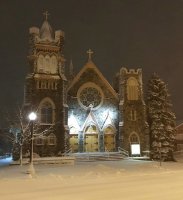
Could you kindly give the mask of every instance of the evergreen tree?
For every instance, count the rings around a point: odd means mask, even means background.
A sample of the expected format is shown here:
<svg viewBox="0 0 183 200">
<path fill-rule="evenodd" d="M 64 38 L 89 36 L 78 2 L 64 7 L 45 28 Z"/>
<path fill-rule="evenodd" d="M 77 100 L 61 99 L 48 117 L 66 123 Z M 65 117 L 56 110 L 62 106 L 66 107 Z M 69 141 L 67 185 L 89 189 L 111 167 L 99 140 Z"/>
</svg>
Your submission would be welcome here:
<svg viewBox="0 0 183 200">
<path fill-rule="evenodd" d="M 148 120 L 150 127 L 150 133 L 151 151 L 151 155 L 153 159 L 161 159 L 165 161 L 168 160 L 173 160 L 173 152 L 175 148 L 175 115 L 172 111 L 172 105 L 170 102 L 170 96 L 168 91 L 167 86 L 156 74 L 153 74 L 152 78 L 150 79 L 148 83 L 147 96 L 147 104 Z"/>
</svg>

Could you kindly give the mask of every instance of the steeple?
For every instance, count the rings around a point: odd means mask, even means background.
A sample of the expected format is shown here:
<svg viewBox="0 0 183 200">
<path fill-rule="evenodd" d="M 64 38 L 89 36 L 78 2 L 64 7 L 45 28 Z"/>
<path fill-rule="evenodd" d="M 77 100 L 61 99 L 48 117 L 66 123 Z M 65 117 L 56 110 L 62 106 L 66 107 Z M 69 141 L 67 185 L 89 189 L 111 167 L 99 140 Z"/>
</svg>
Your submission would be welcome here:
<svg viewBox="0 0 183 200">
<path fill-rule="evenodd" d="M 40 38 L 43 40 L 48 41 L 52 41 L 53 39 L 53 31 L 48 21 L 48 16 L 49 14 L 47 10 L 45 13 L 42 14 L 45 15 L 45 21 L 44 21 L 40 30 Z"/>
</svg>

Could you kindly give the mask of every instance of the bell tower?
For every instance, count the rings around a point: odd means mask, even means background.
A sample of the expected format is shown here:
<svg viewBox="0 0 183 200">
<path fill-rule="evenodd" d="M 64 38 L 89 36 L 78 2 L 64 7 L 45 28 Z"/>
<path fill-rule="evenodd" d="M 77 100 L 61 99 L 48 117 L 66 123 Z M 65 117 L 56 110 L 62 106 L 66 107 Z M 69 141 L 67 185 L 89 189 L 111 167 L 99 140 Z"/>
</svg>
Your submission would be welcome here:
<svg viewBox="0 0 183 200">
<path fill-rule="evenodd" d="M 137 156 L 146 154 L 149 149 L 149 131 L 146 116 L 146 106 L 144 101 L 142 83 L 142 70 L 140 69 L 135 70 L 133 69 L 128 70 L 125 68 L 121 68 L 120 73 L 120 103 L 119 107 L 120 111 L 122 117 L 120 127 L 119 127 L 121 138 L 121 145 L 123 149 L 127 150 L 130 154 L 132 156 Z"/>
<path fill-rule="evenodd" d="M 65 71 L 64 67 L 65 63 L 65 59 L 63 54 L 64 38 L 64 32 L 60 30 L 54 32 L 51 26 L 48 21 L 48 12 L 44 12 L 45 19 L 40 29 L 36 27 L 31 27 L 29 30 L 29 50 L 28 61 L 30 69 L 26 77 L 25 89 L 24 94 L 24 107 L 27 113 L 30 110 L 35 110 L 38 115 L 38 123 L 43 131 L 46 129 L 49 129 L 48 133 L 44 135 L 41 142 L 36 143 L 36 137 L 35 140 L 34 146 L 35 151 L 42 155 L 47 154 L 55 154 L 59 152 L 64 152 L 67 145 L 67 140 L 66 142 L 67 134 L 67 116 L 68 108 L 66 100 L 66 88 L 67 80 L 65 76 Z M 52 142 L 49 138 L 49 135 L 53 139 Z M 43 152 L 47 150 L 47 153 Z"/>
</svg>

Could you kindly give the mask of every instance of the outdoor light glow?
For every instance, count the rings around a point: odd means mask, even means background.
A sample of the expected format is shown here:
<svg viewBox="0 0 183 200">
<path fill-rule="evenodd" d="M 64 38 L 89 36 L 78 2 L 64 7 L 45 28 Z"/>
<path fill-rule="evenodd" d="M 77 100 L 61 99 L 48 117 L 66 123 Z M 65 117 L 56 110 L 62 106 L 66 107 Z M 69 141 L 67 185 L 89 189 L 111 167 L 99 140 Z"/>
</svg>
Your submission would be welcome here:
<svg viewBox="0 0 183 200">
<path fill-rule="evenodd" d="M 74 127 L 78 130 L 80 129 L 79 125 L 76 118 L 75 118 L 73 114 L 71 114 L 68 119 L 68 126 L 71 127 L 69 128 Z"/>
<path fill-rule="evenodd" d="M 36 113 L 32 112 L 29 114 L 29 119 L 32 121 L 34 121 L 37 117 Z"/>
</svg>

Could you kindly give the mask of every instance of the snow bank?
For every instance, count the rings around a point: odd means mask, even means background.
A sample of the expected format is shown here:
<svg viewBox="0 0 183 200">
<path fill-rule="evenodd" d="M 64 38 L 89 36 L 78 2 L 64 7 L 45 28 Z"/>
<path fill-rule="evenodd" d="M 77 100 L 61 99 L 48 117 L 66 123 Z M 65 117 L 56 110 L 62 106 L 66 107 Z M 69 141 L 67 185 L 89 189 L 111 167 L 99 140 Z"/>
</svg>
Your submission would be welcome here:
<svg viewBox="0 0 183 200">
<path fill-rule="evenodd" d="M 45 165 L 36 165 L 36 176 L 32 177 L 25 173 L 28 166 L 10 166 L 0 169 L 0 198 L 3 200 L 48 200 L 93 200 L 123 200 L 121 199 L 130 200 L 152 200 L 156 199 L 177 200 L 182 200 L 183 194 L 182 186 L 183 182 L 183 163 L 164 163 L 161 168 L 157 162 L 124 160 L 122 161 L 118 161 L 112 162 L 108 161 L 98 162 L 80 162 L 73 166 Z"/>
</svg>

